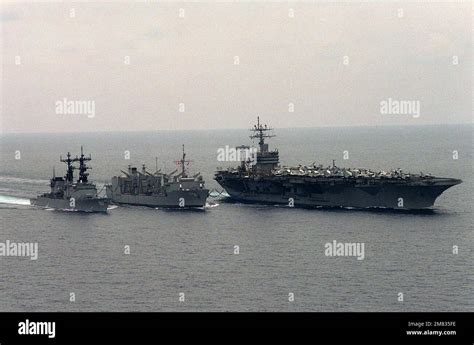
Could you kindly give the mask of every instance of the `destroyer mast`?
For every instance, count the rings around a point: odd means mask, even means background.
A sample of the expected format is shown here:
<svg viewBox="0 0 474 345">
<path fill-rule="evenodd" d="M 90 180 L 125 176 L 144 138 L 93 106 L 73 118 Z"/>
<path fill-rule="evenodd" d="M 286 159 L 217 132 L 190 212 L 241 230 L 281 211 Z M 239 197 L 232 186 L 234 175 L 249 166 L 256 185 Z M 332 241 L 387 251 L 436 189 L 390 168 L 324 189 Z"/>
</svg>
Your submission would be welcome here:
<svg viewBox="0 0 474 345">
<path fill-rule="evenodd" d="M 98 192 L 95 184 L 89 182 L 87 170 L 92 168 L 85 163 L 91 160 L 91 156 L 86 157 L 83 152 L 83 148 L 81 145 L 81 153 L 80 157 L 71 158 L 70 152 L 68 152 L 64 160 L 60 155 L 60 161 L 66 163 L 67 167 L 66 176 L 57 178 L 53 169 L 53 176 L 50 181 L 51 192 L 39 195 L 36 199 L 31 200 L 32 205 L 48 208 L 86 212 L 107 212 L 108 204 L 108 198 L 98 197 Z M 74 182 L 74 170 L 79 169 L 79 178 Z M 77 162 L 79 163 L 79 167 L 73 165 Z"/>
<path fill-rule="evenodd" d="M 86 162 L 91 160 L 91 155 L 88 156 L 90 157 L 85 157 L 83 153 L 83 148 L 81 145 L 81 154 L 79 158 L 77 156 L 71 161 L 75 162 L 79 162 L 79 177 L 77 181 L 79 183 L 88 183 L 88 179 L 89 173 L 87 173 L 87 170 L 92 169 L 91 167 L 87 166 Z"/>
</svg>

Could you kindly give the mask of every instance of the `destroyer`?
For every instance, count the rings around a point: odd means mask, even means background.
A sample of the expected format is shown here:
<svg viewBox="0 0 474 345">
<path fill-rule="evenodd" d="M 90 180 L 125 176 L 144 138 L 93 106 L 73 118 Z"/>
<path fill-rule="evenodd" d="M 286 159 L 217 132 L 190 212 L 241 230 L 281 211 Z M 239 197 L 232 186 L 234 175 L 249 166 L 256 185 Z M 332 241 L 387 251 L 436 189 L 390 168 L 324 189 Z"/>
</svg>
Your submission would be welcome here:
<svg viewBox="0 0 474 345">
<path fill-rule="evenodd" d="M 215 175 L 215 179 L 235 201 L 272 204 L 286 204 L 290 206 L 309 207 L 387 208 L 400 209 L 423 209 L 433 206 L 436 198 L 445 190 L 462 182 L 458 179 L 448 178 L 440 178 L 429 175 L 406 173 L 399 169 L 388 172 L 376 172 L 369 169 L 338 168 L 333 160 L 333 166 L 324 167 L 320 165 L 289 167 L 279 165 L 279 154 L 277 150 L 270 151 L 264 140 L 273 136 L 269 127 L 262 125 L 259 120 L 252 130 L 253 134 L 249 138 L 259 140 L 259 147 L 256 165 L 243 161 L 238 168 L 218 169 Z"/>
<path fill-rule="evenodd" d="M 127 204 L 154 207 L 179 208 L 186 208 L 201 207 L 205 206 L 209 191 L 204 185 L 205 183 L 199 172 L 193 176 L 187 176 L 186 165 L 190 163 L 186 159 L 183 144 L 183 150 L 182 159 L 176 162 L 181 167 L 181 171 L 177 176 L 178 169 L 169 174 L 162 173 L 161 169 L 151 173 L 147 171 L 145 164 L 139 172 L 136 167 L 128 166 L 128 172 L 122 171 L 123 176 L 114 176 L 111 181 L 111 184 L 106 185 L 106 191 L 107 195 L 114 203 L 121 204 Z"/>
<path fill-rule="evenodd" d="M 66 160 L 60 157 L 60 161 L 67 164 L 67 171 L 65 177 L 56 177 L 53 169 L 53 176 L 50 181 L 51 192 L 40 195 L 35 199 L 31 199 L 31 204 L 35 206 L 64 210 L 88 212 L 107 212 L 108 202 L 107 198 L 102 198 L 98 196 L 96 185 L 88 181 L 89 174 L 87 171 L 90 167 L 86 165 L 86 162 L 91 160 L 91 157 L 84 157 L 82 145 L 81 148 L 81 156 L 72 158 L 68 151 Z M 79 177 L 75 183 L 73 173 L 77 168 L 72 164 L 79 162 Z"/>
</svg>

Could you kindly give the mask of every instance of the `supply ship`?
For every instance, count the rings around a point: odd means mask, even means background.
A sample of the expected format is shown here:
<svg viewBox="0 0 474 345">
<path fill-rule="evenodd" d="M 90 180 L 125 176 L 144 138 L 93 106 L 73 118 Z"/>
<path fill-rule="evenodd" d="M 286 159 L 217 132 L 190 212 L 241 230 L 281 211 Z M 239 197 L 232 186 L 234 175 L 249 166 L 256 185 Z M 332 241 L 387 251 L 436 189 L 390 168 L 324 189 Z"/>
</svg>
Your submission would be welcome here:
<svg viewBox="0 0 474 345">
<path fill-rule="evenodd" d="M 123 175 L 112 177 L 111 184 L 106 185 L 106 191 L 107 195 L 113 203 L 119 204 L 142 205 L 140 206 L 171 208 L 196 208 L 205 206 L 209 191 L 205 186 L 205 182 L 199 173 L 189 177 L 186 167 L 190 161 L 186 160 L 186 155 L 183 144 L 183 149 L 182 158 L 176 162 L 181 168 L 179 174 L 175 175 L 178 171 L 177 169 L 168 174 L 162 173 L 160 169 L 152 173 L 147 170 L 144 164 L 140 172 L 137 168 L 129 165 L 127 172 L 121 171 Z"/>
<path fill-rule="evenodd" d="M 57 177 L 53 168 L 53 176 L 50 181 L 51 192 L 39 195 L 36 199 L 29 200 L 33 206 L 62 210 L 86 212 L 107 212 L 108 204 L 108 200 L 98 196 L 96 185 L 90 182 L 89 183 L 87 170 L 91 168 L 85 163 L 91 160 L 91 157 L 84 157 L 82 145 L 80 157 L 71 158 L 71 155 L 68 151 L 66 160 L 60 157 L 60 161 L 67 164 L 67 169 L 65 177 Z M 74 170 L 79 168 L 79 176 L 77 181 L 74 181 Z M 78 167 L 74 166 L 74 163 L 79 163 Z"/>
<path fill-rule="evenodd" d="M 327 207 L 360 208 L 417 209 L 425 209 L 433 206 L 437 197 L 447 189 L 462 182 L 461 179 L 436 177 L 430 175 L 406 173 L 400 169 L 388 171 L 373 171 L 369 169 L 341 168 L 336 166 L 334 160 L 332 166 L 315 165 L 290 167 L 280 165 L 278 150 L 270 150 L 265 140 L 274 136 L 270 127 L 260 124 L 260 118 L 252 129 L 251 139 L 258 139 L 259 147 L 255 159 L 243 160 L 240 166 L 234 168 L 218 169 L 215 174 L 215 179 L 225 190 L 233 200 L 240 202 L 268 204 L 285 204 L 291 207 Z"/>
</svg>

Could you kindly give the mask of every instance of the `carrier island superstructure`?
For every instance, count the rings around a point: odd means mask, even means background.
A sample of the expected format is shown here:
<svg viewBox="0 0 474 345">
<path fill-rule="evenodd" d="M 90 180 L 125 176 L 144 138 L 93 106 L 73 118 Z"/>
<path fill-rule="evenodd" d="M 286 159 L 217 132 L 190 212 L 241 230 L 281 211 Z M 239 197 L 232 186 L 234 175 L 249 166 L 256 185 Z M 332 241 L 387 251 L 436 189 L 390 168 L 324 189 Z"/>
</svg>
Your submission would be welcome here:
<svg viewBox="0 0 474 345">
<path fill-rule="evenodd" d="M 234 200 L 242 202 L 270 204 L 284 204 L 297 207 L 329 207 L 362 208 L 423 209 L 432 207 L 437 197 L 447 189 L 462 182 L 460 179 L 435 177 L 430 175 L 406 173 L 400 169 L 376 172 L 369 169 L 341 168 L 337 167 L 333 161 L 332 166 L 317 165 L 290 167 L 280 165 L 278 149 L 270 151 L 265 139 L 272 137 L 271 128 L 261 124 L 258 117 L 257 123 L 252 129 L 251 139 L 258 139 L 259 147 L 256 158 L 256 162 L 244 161 L 237 168 L 218 169 L 215 175 L 215 179 Z"/>
<path fill-rule="evenodd" d="M 180 168 L 168 174 L 162 173 L 160 169 L 152 173 L 147 170 L 145 165 L 143 165 L 140 172 L 136 167 L 129 165 L 127 171 L 121 171 L 123 175 L 112 177 L 110 184 L 106 185 L 106 193 L 113 203 L 135 205 L 164 208 L 197 208 L 204 207 L 210 190 L 205 188 L 205 182 L 199 173 L 189 177 L 186 167 L 190 162 L 186 159 L 186 155 L 183 144 L 182 158 L 176 162 Z M 174 174 L 181 170 L 177 175 Z"/>
</svg>

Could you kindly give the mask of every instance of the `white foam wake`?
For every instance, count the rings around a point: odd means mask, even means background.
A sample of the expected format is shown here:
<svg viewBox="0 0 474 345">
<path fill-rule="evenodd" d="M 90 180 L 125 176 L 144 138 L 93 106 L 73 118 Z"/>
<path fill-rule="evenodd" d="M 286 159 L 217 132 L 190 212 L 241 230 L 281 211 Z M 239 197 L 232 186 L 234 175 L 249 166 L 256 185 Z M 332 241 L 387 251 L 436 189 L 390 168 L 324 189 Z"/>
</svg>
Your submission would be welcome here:
<svg viewBox="0 0 474 345">
<path fill-rule="evenodd" d="M 6 195 L 0 195 L 0 203 L 6 204 L 25 205 L 31 205 L 30 200 L 31 199 L 15 197 Z"/>
</svg>

